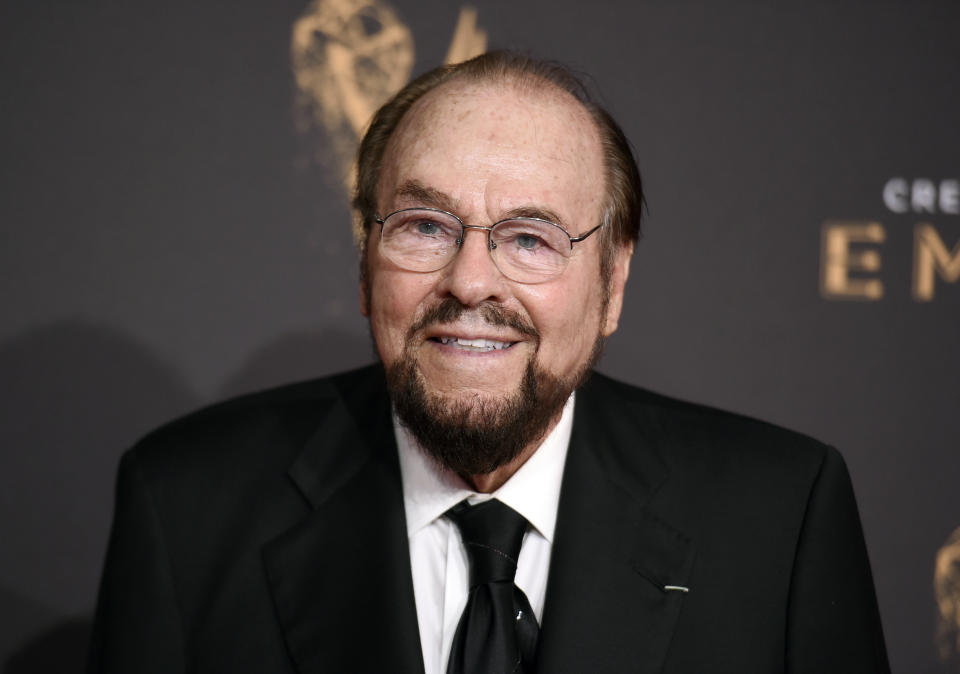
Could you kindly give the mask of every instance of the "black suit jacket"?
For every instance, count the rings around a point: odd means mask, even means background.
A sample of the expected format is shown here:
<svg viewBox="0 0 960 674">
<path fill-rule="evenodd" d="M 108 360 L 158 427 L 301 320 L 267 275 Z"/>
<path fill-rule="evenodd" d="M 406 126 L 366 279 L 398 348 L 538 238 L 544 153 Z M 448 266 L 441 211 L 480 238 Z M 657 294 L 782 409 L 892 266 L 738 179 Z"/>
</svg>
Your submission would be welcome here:
<svg viewBox="0 0 960 674">
<path fill-rule="evenodd" d="M 131 674 L 221 673 L 423 672 L 398 465 L 382 368 L 372 368 L 249 396 L 204 410 L 151 434 L 124 456 L 120 468 L 115 519 L 100 592 L 89 671 Z M 808 438 L 760 422 L 675 401 L 596 375 L 578 392 L 572 436 L 563 482 L 536 668 L 543 673 L 643 672 L 650 673 L 888 672 L 872 581 L 851 484 L 839 453 Z"/>
</svg>

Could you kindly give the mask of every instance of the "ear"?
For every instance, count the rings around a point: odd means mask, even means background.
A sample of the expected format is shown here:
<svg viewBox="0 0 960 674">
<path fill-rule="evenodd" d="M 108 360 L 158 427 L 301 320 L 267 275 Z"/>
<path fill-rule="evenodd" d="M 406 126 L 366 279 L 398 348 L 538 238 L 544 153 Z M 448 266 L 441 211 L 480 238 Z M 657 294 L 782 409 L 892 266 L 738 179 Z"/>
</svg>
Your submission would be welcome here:
<svg viewBox="0 0 960 674">
<path fill-rule="evenodd" d="M 370 315 L 370 273 L 369 254 L 371 243 L 372 234 L 368 233 L 367 237 L 360 252 L 360 277 L 358 289 L 359 291 L 359 301 L 361 314 L 368 319 Z"/>
<path fill-rule="evenodd" d="M 608 337 L 617 329 L 620 315 L 622 310 L 625 287 L 629 274 L 629 269 L 633 251 L 633 242 L 626 245 L 619 246 L 616 252 L 610 280 L 608 305 L 603 330 L 604 337 Z"/>
<path fill-rule="evenodd" d="M 370 314 L 369 301 L 369 293 L 366 279 L 361 279 L 358 290 L 359 290 L 359 299 L 361 315 L 368 319 Z"/>
</svg>

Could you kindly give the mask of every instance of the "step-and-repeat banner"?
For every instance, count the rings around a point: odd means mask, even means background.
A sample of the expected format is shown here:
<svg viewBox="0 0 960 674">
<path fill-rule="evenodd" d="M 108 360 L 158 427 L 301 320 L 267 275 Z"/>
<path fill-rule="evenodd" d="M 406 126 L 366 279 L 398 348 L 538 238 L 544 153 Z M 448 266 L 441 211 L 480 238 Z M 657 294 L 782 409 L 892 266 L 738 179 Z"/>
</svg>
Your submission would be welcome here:
<svg viewBox="0 0 960 674">
<path fill-rule="evenodd" d="M 840 447 L 849 464 L 862 513 L 893 669 L 902 672 L 960 672 L 960 123 L 960 6 L 953 2 L 734 3 L 558 0 L 420 3 L 409 0 L 260 0 L 140 2 L 36 0 L 0 4 L 3 99 L 0 132 L 0 279 L 0 659 L 6 672 L 79 672 L 112 510 L 112 487 L 118 455 L 148 429 L 200 405 L 246 391 L 362 365 L 374 356 L 359 305 L 348 195 L 354 147 L 373 110 L 417 73 L 494 48 L 512 48 L 563 61 L 584 73 L 634 143 L 650 201 L 644 236 L 634 258 L 621 328 L 609 342 L 600 370 L 638 385 L 787 425 Z"/>
</svg>

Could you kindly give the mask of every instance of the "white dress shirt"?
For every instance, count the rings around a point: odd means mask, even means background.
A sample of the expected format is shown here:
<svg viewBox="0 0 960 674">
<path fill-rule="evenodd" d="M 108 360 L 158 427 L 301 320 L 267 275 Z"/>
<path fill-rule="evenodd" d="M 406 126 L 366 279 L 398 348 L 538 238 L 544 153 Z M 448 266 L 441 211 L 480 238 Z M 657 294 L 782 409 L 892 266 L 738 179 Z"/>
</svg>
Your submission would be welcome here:
<svg viewBox="0 0 960 674">
<path fill-rule="evenodd" d="M 539 623 L 542 615 L 562 477 L 573 421 L 574 395 L 570 395 L 560 420 L 533 455 L 492 495 L 474 492 L 458 475 L 440 466 L 420 449 L 415 440 L 394 415 L 394 430 L 398 448 L 414 590 L 421 643 L 426 674 L 444 674 L 457 625 L 468 598 L 468 559 L 458 528 L 442 515 L 463 499 L 476 503 L 495 497 L 524 516 L 531 525 L 523 539 L 515 583 L 526 595 Z"/>
</svg>

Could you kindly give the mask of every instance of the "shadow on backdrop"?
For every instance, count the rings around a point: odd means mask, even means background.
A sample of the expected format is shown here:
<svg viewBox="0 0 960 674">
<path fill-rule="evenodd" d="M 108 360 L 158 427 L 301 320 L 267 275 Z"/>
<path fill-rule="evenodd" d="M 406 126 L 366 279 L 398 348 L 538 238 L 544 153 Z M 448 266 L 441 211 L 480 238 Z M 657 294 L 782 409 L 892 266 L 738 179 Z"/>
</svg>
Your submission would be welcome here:
<svg viewBox="0 0 960 674">
<path fill-rule="evenodd" d="M 131 338 L 109 328 L 78 320 L 59 322 L 31 330 L 0 346 L 0 379 L 4 392 L 0 412 L 0 483 L 0 520 L 4 548 L 16 552 L 0 559 L 0 662 L 5 663 L 1 674 L 65 674 L 83 671 L 91 624 L 88 613 L 93 607 L 112 511 L 113 484 L 119 455 L 147 431 L 204 403 L 189 389 L 174 367 Z M 285 335 L 254 351 L 243 366 L 224 381 L 220 394 L 226 397 L 361 366 L 376 359 L 369 336 L 326 330 Z"/>
<path fill-rule="evenodd" d="M 225 398 L 279 385 L 344 371 L 374 362 L 377 358 L 369 335 L 358 335 L 332 330 L 295 333 L 283 336 L 255 350 L 240 369 L 228 377 L 221 388 L 221 393 Z"/>
<path fill-rule="evenodd" d="M 0 661 L 5 663 L 4 673 L 41 672 L 52 674 L 82 671 L 90 620 L 80 617 L 93 609 L 112 511 L 113 484 L 119 455 L 147 430 L 196 406 L 198 401 L 169 363 L 130 337 L 114 329 L 82 320 L 65 320 L 31 329 L 0 345 L 0 448 L 0 536 L 5 553 L 0 556 Z"/>
<path fill-rule="evenodd" d="M 5 587 L 0 587 L 0 635 L 15 635 L 23 632 L 23 624 L 35 626 L 56 624 L 58 620 L 56 613 L 34 601 L 30 601 L 11 588 Z M 60 663 L 67 668 L 49 670 L 53 672 L 74 671 L 68 667 L 75 668 L 77 664 L 76 651 L 70 652 L 67 648 L 67 655 L 68 661 Z M 16 653 L 10 659 L 0 658 L 0 663 L 4 664 L 3 673 L 29 670 L 9 669 L 15 665 Z M 34 636 L 27 639 L 25 643 L 14 644 L 7 636 L 5 639 L 10 647 L 16 646 L 19 650 L 26 650 L 38 637 Z M 12 654 L 11 647 L 3 650 L 4 656 Z"/>
</svg>

